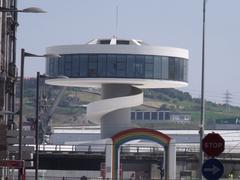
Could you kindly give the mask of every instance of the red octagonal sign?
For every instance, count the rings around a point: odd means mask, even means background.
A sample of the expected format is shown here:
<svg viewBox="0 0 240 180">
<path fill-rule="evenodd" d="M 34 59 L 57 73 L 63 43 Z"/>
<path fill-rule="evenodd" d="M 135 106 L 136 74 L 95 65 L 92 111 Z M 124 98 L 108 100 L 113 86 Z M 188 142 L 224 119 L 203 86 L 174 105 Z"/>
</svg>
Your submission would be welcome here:
<svg viewBox="0 0 240 180">
<path fill-rule="evenodd" d="M 202 141 L 202 148 L 205 153 L 209 156 L 217 156 L 221 154 L 224 150 L 225 146 L 225 142 L 223 138 L 217 133 L 213 133 L 215 132 L 211 133 L 210 133 L 205 136 Z"/>
</svg>

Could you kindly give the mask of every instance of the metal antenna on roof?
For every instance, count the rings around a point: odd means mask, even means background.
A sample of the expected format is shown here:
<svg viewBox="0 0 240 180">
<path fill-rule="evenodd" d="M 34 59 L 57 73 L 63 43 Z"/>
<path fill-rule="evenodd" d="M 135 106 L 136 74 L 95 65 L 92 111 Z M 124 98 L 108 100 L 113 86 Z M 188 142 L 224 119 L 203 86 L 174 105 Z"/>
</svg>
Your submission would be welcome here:
<svg viewBox="0 0 240 180">
<path fill-rule="evenodd" d="M 116 5 L 116 24 L 115 29 L 116 27 L 115 31 L 115 35 L 117 38 L 118 30 L 118 5 Z"/>
</svg>

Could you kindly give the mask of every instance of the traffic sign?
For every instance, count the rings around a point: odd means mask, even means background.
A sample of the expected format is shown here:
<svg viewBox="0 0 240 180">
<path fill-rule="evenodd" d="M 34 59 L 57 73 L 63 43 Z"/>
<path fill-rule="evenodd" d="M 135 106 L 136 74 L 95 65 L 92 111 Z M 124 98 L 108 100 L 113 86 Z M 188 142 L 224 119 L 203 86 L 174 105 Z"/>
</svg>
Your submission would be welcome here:
<svg viewBox="0 0 240 180">
<path fill-rule="evenodd" d="M 209 156 L 217 156 L 219 155 L 224 151 L 225 147 L 225 142 L 223 138 L 217 133 L 213 133 L 215 132 L 211 133 L 210 133 L 205 136 L 202 141 L 202 148 L 205 153 Z"/>
<path fill-rule="evenodd" d="M 215 159 L 207 159 L 209 160 L 205 161 L 202 167 L 202 173 L 205 178 L 209 180 L 217 180 L 223 175 L 224 169 L 224 168 L 222 164 L 219 160 Z"/>
</svg>

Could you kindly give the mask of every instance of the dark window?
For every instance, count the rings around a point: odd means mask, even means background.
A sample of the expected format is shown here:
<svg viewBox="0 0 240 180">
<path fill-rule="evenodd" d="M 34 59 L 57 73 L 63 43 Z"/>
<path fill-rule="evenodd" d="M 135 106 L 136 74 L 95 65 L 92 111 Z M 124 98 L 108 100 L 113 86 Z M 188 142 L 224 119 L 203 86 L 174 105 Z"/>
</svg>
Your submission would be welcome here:
<svg viewBox="0 0 240 180">
<path fill-rule="evenodd" d="M 154 56 L 154 78 L 157 79 L 162 79 L 162 61 L 160 56 Z"/>
<path fill-rule="evenodd" d="M 137 114 L 136 120 L 142 120 L 143 118 L 143 113 L 141 112 L 136 112 Z"/>
<path fill-rule="evenodd" d="M 64 56 L 62 56 L 59 58 L 58 67 L 58 74 L 60 75 L 64 75 Z"/>
<path fill-rule="evenodd" d="M 180 80 L 180 62 L 179 58 L 175 58 L 175 78 L 174 79 L 176 80 Z"/>
<path fill-rule="evenodd" d="M 65 73 L 64 74 L 69 77 L 71 76 L 71 65 L 72 67 L 71 62 L 71 55 L 65 55 L 64 58 L 64 69 Z"/>
<path fill-rule="evenodd" d="M 157 120 L 157 112 L 151 112 L 151 120 Z"/>
<path fill-rule="evenodd" d="M 100 40 L 100 44 L 110 44 L 110 40 Z"/>
<path fill-rule="evenodd" d="M 117 44 L 124 45 L 129 45 L 129 41 L 127 40 L 117 40 Z"/>
<path fill-rule="evenodd" d="M 145 56 L 145 78 L 153 78 L 154 68 L 153 60 L 153 56 Z"/>
<path fill-rule="evenodd" d="M 52 59 L 49 64 L 49 69 L 52 74 L 54 73 L 54 69 L 53 71 L 54 65 L 54 61 Z"/>
<path fill-rule="evenodd" d="M 80 55 L 80 77 L 87 77 L 88 63 L 88 55 Z"/>
<path fill-rule="evenodd" d="M 188 69 L 188 65 L 187 60 L 184 60 L 184 80 L 187 81 Z"/>
<path fill-rule="evenodd" d="M 144 120 L 150 120 L 150 112 L 144 112 Z"/>
<path fill-rule="evenodd" d="M 80 59 L 79 61 L 79 55 L 73 55 L 72 58 L 72 76 L 74 77 L 78 77 L 79 75 L 79 63 Z"/>
<path fill-rule="evenodd" d="M 89 55 L 88 68 L 88 76 L 91 77 L 96 77 L 97 75 L 97 55 Z"/>
<path fill-rule="evenodd" d="M 175 69 L 175 59 L 173 57 L 169 57 L 169 78 L 170 80 L 174 80 L 175 78 L 175 72 L 176 74 Z"/>
<path fill-rule="evenodd" d="M 115 77 L 116 75 L 116 55 L 108 55 L 107 58 L 107 76 L 110 77 Z"/>
<path fill-rule="evenodd" d="M 138 78 L 157 79 L 170 80 L 187 81 L 188 69 L 188 60 L 186 59 L 174 57 L 157 56 L 145 55 L 136 55 L 114 54 L 81 54 L 77 55 L 77 54 L 70 55 L 62 55 L 61 58 L 48 58 L 46 66 L 48 74 L 54 76 L 61 75 L 65 75 L 69 77 L 108 77 L 113 78 L 117 77 L 122 78 Z"/>
<path fill-rule="evenodd" d="M 170 112 L 165 112 L 165 120 L 170 120 Z"/>
<path fill-rule="evenodd" d="M 46 70 L 47 74 L 51 75 L 52 77 L 52 75 L 49 70 L 49 67 L 51 60 L 52 59 L 48 58 L 46 60 Z"/>
<path fill-rule="evenodd" d="M 135 65 L 136 63 L 136 76 L 134 77 L 140 78 L 144 78 L 144 56 L 136 56 Z"/>
<path fill-rule="evenodd" d="M 183 59 L 179 59 L 179 80 L 184 81 L 184 60 Z"/>
<path fill-rule="evenodd" d="M 164 120 L 164 114 L 161 110 L 159 113 L 159 120 Z"/>
<path fill-rule="evenodd" d="M 124 55 L 117 55 L 117 77 L 125 77 L 126 65 L 126 56 Z"/>
<path fill-rule="evenodd" d="M 135 112 L 131 112 L 131 120 L 135 120 Z"/>
<path fill-rule="evenodd" d="M 131 55 L 128 55 L 127 58 L 127 77 L 135 77 L 135 56 Z"/>
<path fill-rule="evenodd" d="M 162 57 L 162 79 L 168 79 L 168 57 Z"/>
<path fill-rule="evenodd" d="M 107 56 L 105 55 L 98 55 L 98 76 L 103 77 L 107 76 L 106 75 L 107 60 Z"/>
</svg>

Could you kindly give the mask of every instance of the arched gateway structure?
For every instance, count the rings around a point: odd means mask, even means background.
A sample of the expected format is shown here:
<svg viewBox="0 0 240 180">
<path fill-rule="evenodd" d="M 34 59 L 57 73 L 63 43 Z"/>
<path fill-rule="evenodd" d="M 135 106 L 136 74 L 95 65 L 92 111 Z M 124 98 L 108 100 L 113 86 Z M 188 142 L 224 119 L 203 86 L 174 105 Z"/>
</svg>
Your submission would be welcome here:
<svg viewBox="0 0 240 180">
<path fill-rule="evenodd" d="M 155 130 L 148 129 L 144 128 L 133 128 L 135 129 L 130 129 L 122 131 L 116 134 L 110 139 L 107 140 L 106 151 L 106 161 L 105 159 L 106 165 L 106 178 L 117 179 L 119 179 L 119 175 L 120 153 L 120 146 L 128 142 L 133 140 L 140 139 L 149 140 L 157 143 L 163 146 L 165 151 L 164 156 L 164 160 L 165 168 L 164 166 L 165 174 L 165 179 L 175 179 L 176 177 L 176 154 L 175 143 L 173 139 L 167 135 L 162 133 Z"/>
<path fill-rule="evenodd" d="M 131 40 L 119 39 L 115 38 L 109 39 L 95 39 L 84 45 L 69 45 L 55 46 L 47 48 L 47 53 L 56 53 L 62 56 L 59 58 L 47 58 L 46 71 L 50 76 L 59 76 L 63 75 L 69 77 L 68 79 L 51 79 L 46 81 L 48 84 L 61 86 L 84 87 L 97 87 L 102 89 L 102 100 L 90 103 L 87 107 L 87 115 L 89 120 L 101 125 L 101 134 L 102 138 L 107 138 L 111 137 L 118 132 L 128 129 L 132 127 L 130 118 L 130 107 L 141 105 L 143 102 L 143 93 L 141 89 L 152 88 L 175 88 L 187 86 L 188 50 L 176 48 L 153 46 L 147 44 L 139 40 Z"/>
</svg>

